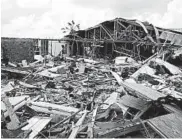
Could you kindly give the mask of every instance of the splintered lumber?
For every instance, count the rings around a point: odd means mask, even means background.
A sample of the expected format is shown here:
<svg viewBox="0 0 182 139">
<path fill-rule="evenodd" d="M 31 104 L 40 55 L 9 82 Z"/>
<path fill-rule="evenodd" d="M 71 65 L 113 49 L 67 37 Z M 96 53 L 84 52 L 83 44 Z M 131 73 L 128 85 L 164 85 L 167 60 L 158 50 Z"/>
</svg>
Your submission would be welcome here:
<svg viewBox="0 0 182 139">
<path fill-rule="evenodd" d="M 8 65 L 9 65 L 13 67 L 17 67 L 17 65 L 13 63 L 9 62 L 8 61 Z"/>
<path fill-rule="evenodd" d="M 77 122 L 75 125 L 75 127 L 73 127 L 72 131 L 69 137 L 69 139 L 73 139 L 76 138 L 78 132 L 80 127 L 78 126 L 81 126 L 84 121 L 87 114 L 87 111 L 85 110 L 83 115 L 82 116 Z"/>
<path fill-rule="evenodd" d="M 1 98 L 5 106 L 9 116 L 11 120 L 7 125 L 7 128 L 11 130 L 12 129 L 17 129 L 19 126 L 20 122 L 15 112 L 14 111 L 12 106 L 7 96 L 5 95 L 7 94 L 3 94 L 1 97 L 3 98 Z"/>
<path fill-rule="evenodd" d="M 54 128 L 63 123 L 69 119 L 73 117 L 81 111 L 83 110 L 81 109 L 79 110 L 70 116 L 69 116 L 56 124 L 52 127 L 51 126 L 50 130 Z"/>
<path fill-rule="evenodd" d="M 28 96 L 19 96 L 15 97 L 10 97 L 8 98 L 10 103 L 13 107 L 13 111 L 16 111 L 17 110 L 26 104 L 26 102 L 31 98 Z M 2 100 L 1 103 L 1 109 L 4 113 L 4 116 L 7 117 L 8 116 L 8 112 L 6 106 Z"/>
<path fill-rule="evenodd" d="M 93 138 L 94 137 L 93 133 L 94 123 L 95 121 L 98 108 L 98 104 L 95 109 L 94 108 L 93 113 L 92 120 L 88 127 L 88 136 L 89 138 Z"/>
<path fill-rule="evenodd" d="M 54 104 L 45 102 L 32 102 L 28 104 L 29 107 L 38 112 L 40 112 L 52 114 L 56 114 L 60 115 L 69 116 L 73 113 L 76 113 L 79 109 L 72 107 L 68 107 L 61 105 Z"/>
<path fill-rule="evenodd" d="M 148 120 L 147 124 L 154 130 L 162 137 L 167 138 L 181 138 L 182 136 L 182 119 L 181 115 L 175 114 L 177 113 L 171 113 L 173 114 L 169 114 L 153 118 L 153 119 Z"/>
<path fill-rule="evenodd" d="M 1 67 L 1 71 L 4 71 L 14 73 L 26 75 L 30 74 L 30 72 L 25 71 L 13 68 L 5 67 Z"/>
<path fill-rule="evenodd" d="M 14 88 L 15 84 L 14 81 L 10 81 L 8 84 L 1 89 L 1 94 L 5 94 L 4 93 L 12 91 L 12 90 L 16 88 Z"/>
<path fill-rule="evenodd" d="M 140 84 L 135 83 L 131 83 L 124 81 L 126 82 L 122 81 L 122 80 L 119 75 L 115 72 L 111 72 L 113 76 L 114 76 L 117 81 L 119 85 L 121 85 L 126 88 L 130 90 L 140 96 L 150 100 L 156 100 L 161 97 L 163 97 L 166 95 L 159 92 L 148 87 L 144 86 Z"/>
<path fill-rule="evenodd" d="M 115 72 L 112 72 L 111 70 L 112 75 L 114 76 L 117 81 L 120 86 L 122 82 L 123 82 L 121 77 Z"/>
<path fill-rule="evenodd" d="M 28 125 L 27 125 L 21 129 L 24 130 L 32 130 L 32 131 L 29 136 L 28 138 L 33 138 L 37 136 L 42 129 L 44 129 L 45 126 L 50 122 L 52 118 L 46 117 L 41 117 L 36 116 L 32 117 L 32 118 L 28 120 Z"/>
</svg>

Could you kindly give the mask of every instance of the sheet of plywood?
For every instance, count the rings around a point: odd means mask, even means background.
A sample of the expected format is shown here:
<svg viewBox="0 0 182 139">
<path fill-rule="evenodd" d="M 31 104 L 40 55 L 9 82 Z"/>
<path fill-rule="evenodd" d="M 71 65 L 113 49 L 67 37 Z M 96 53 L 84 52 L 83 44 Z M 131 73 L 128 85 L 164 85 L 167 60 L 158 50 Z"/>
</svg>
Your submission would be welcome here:
<svg viewBox="0 0 182 139">
<path fill-rule="evenodd" d="M 169 114 L 162 116 L 157 117 L 149 120 L 149 125 L 151 125 L 154 130 L 161 133 L 158 134 L 161 134 L 168 138 L 181 138 L 182 136 L 182 119 L 181 115 L 175 114 L 177 113 L 171 113 L 173 114 Z"/>
<path fill-rule="evenodd" d="M 79 109 L 73 107 L 69 107 L 61 105 L 53 104 L 45 102 L 32 102 L 29 104 L 30 105 L 28 106 L 36 111 L 47 113 L 52 113 L 62 115 L 68 116 L 72 114 L 70 113 L 74 113 L 78 111 Z"/>
<path fill-rule="evenodd" d="M 51 118 L 47 117 L 42 117 L 34 116 L 36 117 L 32 117 L 32 118 L 28 120 L 28 125 L 27 125 L 21 129 L 24 130 L 32 130 L 32 131 L 29 136 L 29 138 L 33 138 L 38 135 L 41 130 L 51 121 Z"/>
</svg>

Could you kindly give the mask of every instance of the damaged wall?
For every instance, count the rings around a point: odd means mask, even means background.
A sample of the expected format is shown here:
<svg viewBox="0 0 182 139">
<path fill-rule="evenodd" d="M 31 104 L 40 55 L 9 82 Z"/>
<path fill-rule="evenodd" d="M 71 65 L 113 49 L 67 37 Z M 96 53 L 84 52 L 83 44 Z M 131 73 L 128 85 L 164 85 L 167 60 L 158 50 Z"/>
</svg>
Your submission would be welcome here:
<svg viewBox="0 0 182 139">
<path fill-rule="evenodd" d="M 14 62 L 22 62 L 22 60 L 27 60 L 28 62 L 32 62 L 34 59 L 34 46 L 33 39 L 29 39 L 15 38 L 1 38 L 1 49 L 3 52 L 3 58 L 5 57 L 9 58 L 9 61 Z"/>
</svg>

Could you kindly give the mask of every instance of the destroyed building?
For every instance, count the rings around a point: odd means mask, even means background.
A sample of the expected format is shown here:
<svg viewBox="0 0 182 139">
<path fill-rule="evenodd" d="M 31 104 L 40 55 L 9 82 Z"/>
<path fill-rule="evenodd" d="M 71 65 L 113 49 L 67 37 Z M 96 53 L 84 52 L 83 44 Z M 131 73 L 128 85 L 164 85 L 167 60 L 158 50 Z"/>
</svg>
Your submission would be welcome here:
<svg viewBox="0 0 182 139">
<path fill-rule="evenodd" d="M 182 137 L 182 56 L 182 32 L 157 27 L 147 22 L 141 22 L 137 20 L 129 20 L 121 18 L 117 18 L 113 20 L 103 22 L 93 27 L 70 34 L 61 39 L 56 40 L 42 39 L 36 39 L 28 40 L 29 44 L 20 42 L 9 38 L 10 42 L 2 42 L 4 53 L 8 55 L 11 60 L 1 65 L 2 78 L 1 83 L 1 132 L 3 138 L 114 138 L 118 137 L 123 138 L 178 138 Z M 33 51 L 33 60 L 27 58 Z M 28 50 L 26 52 L 22 51 L 31 47 L 31 52 Z M 12 48 L 12 43 L 18 45 Z M 13 52 L 17 48 L 19 52 Z M 15 60 L 15 56 L 20 58 Z"/>
</svg>

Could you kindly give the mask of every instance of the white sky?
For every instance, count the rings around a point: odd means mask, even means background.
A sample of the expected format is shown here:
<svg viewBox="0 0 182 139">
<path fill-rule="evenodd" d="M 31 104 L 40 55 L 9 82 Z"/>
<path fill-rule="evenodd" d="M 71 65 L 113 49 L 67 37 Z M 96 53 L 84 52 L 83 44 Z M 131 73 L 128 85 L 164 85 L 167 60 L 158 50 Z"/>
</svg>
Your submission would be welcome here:
<svg viewBox="0 0 182 139">
<path fill-rule="evenodd" d="M 59 38 L 63 36 L 61 28 L 66 26 L 69 21 L 73 20 L 77 23 L 79 23 L 82 29 L 88 28 L 101 22 L 107 20 L 113 19 L 119 17 L 130 19 L 138 19 L 143 21 L 147 21 L 157 26 L 168 28 L 182 28 L 182 0 L 1 0 L 1 36 L 6 37 L 24 37 Z"/>
</svg>

